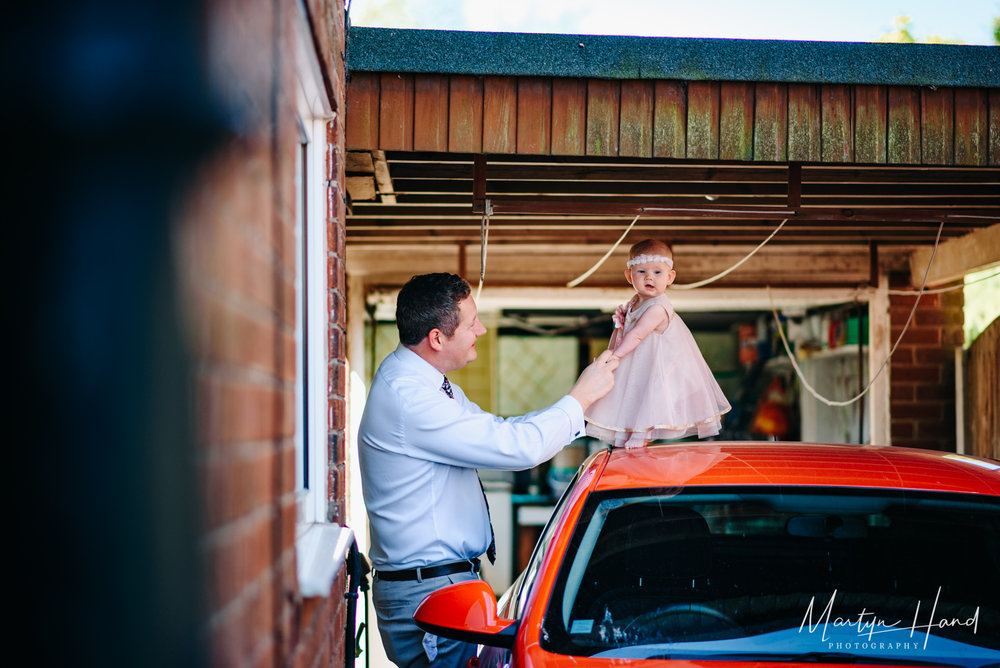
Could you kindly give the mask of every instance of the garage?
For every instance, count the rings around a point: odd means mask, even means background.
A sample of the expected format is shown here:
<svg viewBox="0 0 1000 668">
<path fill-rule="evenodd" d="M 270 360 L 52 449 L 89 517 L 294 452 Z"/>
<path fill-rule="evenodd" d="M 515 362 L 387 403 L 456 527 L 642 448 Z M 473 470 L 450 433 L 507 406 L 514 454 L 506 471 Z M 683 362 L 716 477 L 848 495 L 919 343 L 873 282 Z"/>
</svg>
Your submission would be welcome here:
<svg viewBox="0 0 1000 668">
<path fill-rule="evenodd" d="M 462 386 L 478 387 L 480 404 L 504 413 L 496 357 L 507 336 L 577 336 L 583 360 L 610 330 L 601 320 L 629 295 L 621 270 L 628 245 L 648 236 L 671 242 L 681 284 L 706 286 L 671 293 L 671 300 L 707 339 L 728 338 L 719 354 L 771 357 L 784 366 L 774 315 L 789 328 L 813 378 L 843 375 L 837 401 L 858 395 L 882 366 L 886 367 L 850 415 L 835 418 L 856 424 L 833 435 L 822 427 L 825 405 L 799 399 L 795 426 L 783 436 L 955 449 L 955 351 L 961 347 L 961 278 L 1000 262 L 1000 65 L 994 48 L 933 45 L 849 44 L 483 33 L 355 28 L 350 41 L 346 177 L 349 198 L 346 236 L 350 308 L 368 322 L 367 354 L 357 354 L 365 333 L 353 330 L 352 367 L 373 373 L 372 332 L 391 320 L 395 289 L 416 272 L 453 271 L 482 286 L 477 303 L 492 323 L 492 368 L 470 368 Z M 717 374 L 739 374 L 742 365 L 734 360 Z M 894 344 L 899 356 L 884 364 Z"/>
</svg>

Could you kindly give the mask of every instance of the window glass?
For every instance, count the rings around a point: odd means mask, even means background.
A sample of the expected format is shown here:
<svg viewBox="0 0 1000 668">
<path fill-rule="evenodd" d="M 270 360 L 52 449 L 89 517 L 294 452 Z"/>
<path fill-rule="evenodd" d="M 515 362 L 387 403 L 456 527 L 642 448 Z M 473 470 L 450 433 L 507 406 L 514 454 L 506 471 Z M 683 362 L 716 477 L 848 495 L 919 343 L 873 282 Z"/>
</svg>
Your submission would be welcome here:
<svg viewBox="0 0 1000 668">
<path fill-rule="evenodd" d="M 556 527 L 567 506 L 569 498 L 580 477 L 581 471 L 585 468 L 586 464 L 579 468 L 559 499 L 535 546 L 527 566 L 498 602 L 498 611 L 501 616 L 510 619 L 519 619 L 529 593 L 554 536 Z"/>
</svg>

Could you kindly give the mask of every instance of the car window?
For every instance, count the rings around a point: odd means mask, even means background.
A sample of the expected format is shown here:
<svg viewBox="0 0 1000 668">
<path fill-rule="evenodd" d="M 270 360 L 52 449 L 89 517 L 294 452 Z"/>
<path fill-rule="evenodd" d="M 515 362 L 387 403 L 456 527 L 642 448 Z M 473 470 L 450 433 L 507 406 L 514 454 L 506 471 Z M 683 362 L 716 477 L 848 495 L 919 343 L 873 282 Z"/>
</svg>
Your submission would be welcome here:
<svg viewBox="0 0 1000 668">
<path fill-rule="evenodd" d="M 542 647 L 555 653 L 613 658 L 674 658 L 770 661 L 850 660 L 854 657 L 893 662 L 938 662 L 979 667 L 1000 661 L 1000 502 L 996 498 L 954 494 L 874 492 L 828 488 L 690 488 L 633 490 L 595 493 L 588 499 L 559 571 L 543 624 Z"/>
<path fill-rule="evenodd" d="M 563 492 L 556 504 L 537 541 L 527 565 L 512 585 L 498 601 L 498 611 L 501 616 L 510 619 L 519 619 L 528 595 L 539 571 L 541 563 L 544 559 L 555 532 L 558 521 L 564 511 L 567 501 L 578 481 L 584 467 L 581 466 Z"/>
</svg>

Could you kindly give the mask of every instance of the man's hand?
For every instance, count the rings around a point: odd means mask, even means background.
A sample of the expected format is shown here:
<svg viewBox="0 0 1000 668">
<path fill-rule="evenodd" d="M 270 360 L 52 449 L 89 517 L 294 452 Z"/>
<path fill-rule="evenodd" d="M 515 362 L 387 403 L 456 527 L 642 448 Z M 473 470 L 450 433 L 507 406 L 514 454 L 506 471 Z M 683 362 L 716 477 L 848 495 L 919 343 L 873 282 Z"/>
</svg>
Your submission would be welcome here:
<svg viewBox="0 0 1000 668">
<path fill-rule="evenodd" d="M 614 384 L 614 377 L 613 373 L 620 361 L 610 350 L 606 350 L 591 364 L 586 367 L 568 394 L 579 402 L 585 412 L 593 402 L 607 394 L 612 388 Z"/>
</svg>

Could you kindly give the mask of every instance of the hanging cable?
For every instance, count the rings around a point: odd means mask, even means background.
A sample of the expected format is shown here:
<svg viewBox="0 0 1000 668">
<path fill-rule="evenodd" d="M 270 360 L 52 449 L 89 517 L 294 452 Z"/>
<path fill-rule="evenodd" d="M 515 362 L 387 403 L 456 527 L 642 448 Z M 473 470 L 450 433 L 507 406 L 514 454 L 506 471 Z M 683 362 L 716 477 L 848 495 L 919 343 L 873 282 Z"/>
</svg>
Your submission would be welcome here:
<svg viewBox="0 0 1000 668">
<path fill-rule="evenodd" d="M 766 287 L 776 327 L 786 353 L 802 385 L 819 401 L 828 406 L 848 406 L 862 398 L 870 389 L 887 366 L 897 347 L 908 329 L 925 288 L 928 274 L 933 262 L 939 243 L 944 224 L 943 220 L 941 221 L 933 249 L 924 274 L 921 286 L 909 315 L 903 328 L 884 361 L 863 390 L 853 398 L 843 401 L 834 401 L 820 395 L 806 380 L 793 354 L 781 325 L 773 299 L 770 286 Z"/>
<path fill-rule="evenodd" d="M 705 286 L 718 280 L 724 277 L 742 265 L 768 243 L 782 228 L 787 223 L 789 219 L 785 218 L 772 232 L 772 233 L 747 255 L 731 267 L 709 278 L 697 282 L 686 284 L 675 284 L 671 285 L 671 290 L 687 290 Z"/>
<path fill-rule="evenodd" d="M 484 284 L 486 267 L 489 219 L 493 211 L 492 205 L 490 200 L 486 198 L 485 203 L 483 216 L 481 222 L 481 256 L 480 277 L 475 300 L 478 301 Z"/>
<path fill-rule="evenodd" d="M 566 284 L 566 287 L 571 288 L 575 287 L 580 283 L 585 280 L 591 275 L 606 261 L 625 238 L 631 230 L 642 214 L 639 212 L 618 239 L 597 263 L 584 273 Z"/>
<path fill-rule="evenodd" d="M 716 275 L 698 282 L 687 284 L 672 284 L 671 289 L 687 290 L 705 286 L 724 277 L 745 263 L 775 236 L 790 219 L 786 218 L 776 227 L 774 231 L 747 255 L 732 266 Z M 619 238 L 597 263 L 580 276 L 565 285 L 570 288 L 574 287 L 592 275 L 608 259 L 629 233 L 642 214 L 642 211 L 632 221 Z M 656 209 L 643 209 L 644 212 Z"/>
</svg>

